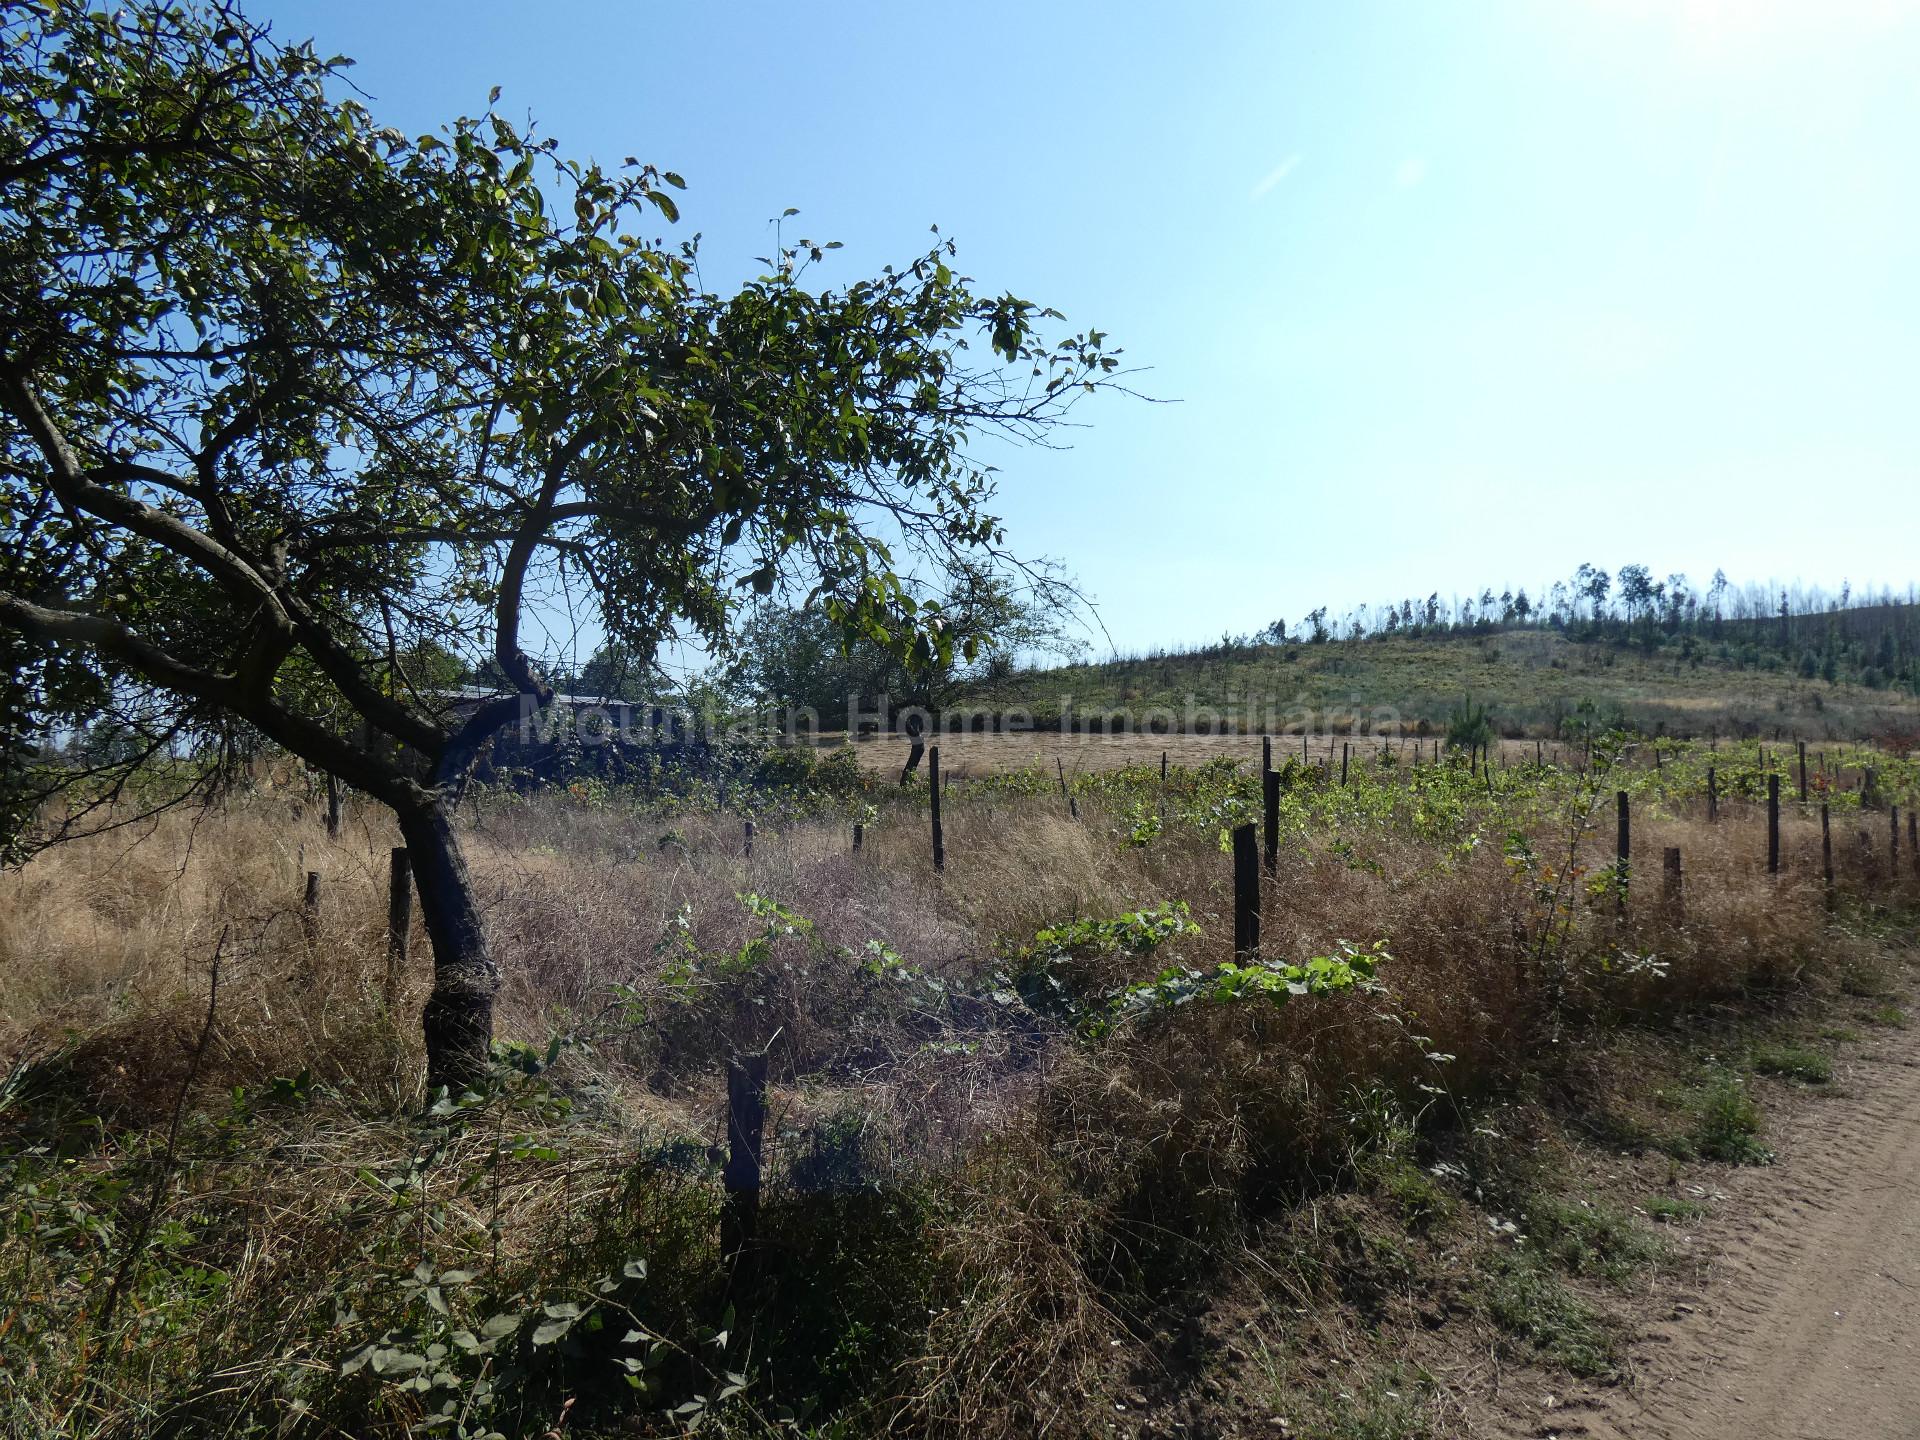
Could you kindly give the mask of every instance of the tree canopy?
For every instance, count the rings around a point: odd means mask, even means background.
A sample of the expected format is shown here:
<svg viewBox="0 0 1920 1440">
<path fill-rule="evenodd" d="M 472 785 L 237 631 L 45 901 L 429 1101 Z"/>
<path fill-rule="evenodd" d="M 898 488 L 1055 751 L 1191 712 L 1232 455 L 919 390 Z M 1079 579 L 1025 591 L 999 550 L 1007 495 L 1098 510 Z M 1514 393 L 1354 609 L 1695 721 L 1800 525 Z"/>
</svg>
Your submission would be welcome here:
<svg viewBox="0 0 1920 1440">
<path fill-rule="evenodd" d="M 1023 657 L 1077 658 L 1087 648 L 1073 626 L 1084 610 L 1078 594 L 1054 565 L 989 568 L 969 564 L 945 575 L 940 593 L 927 599 L 938 606 L 952 643 L 946 651 L 916 660 L 857 632 L 851 634 L 815 607 L 767 604 L 750 613 L 733 645 L 729 677 L 747 700 L 785 711 L 812 711 L 820 728 L 832 731 L 849 725 L 853 710 L 875 714 L 882 724 L 900 706 L 942 710 L 960 698 L 968 685 L 1010 667 Z"/>
<path fill-rule="evenodd" d="M 477 996 L 497 983 L 446 811 L 476 756 L 500 724 L 552 695 L 535 647 L 522 641 L 528 615 L 581 615 L 640 657 L 677 634 L 718 642 L 741 599 L 793 590 L 845 628 L 923 666 L 951 655 L 957 643 L 941 603 L 918 599 L 904 573 L 976 563 L 1003 550 L 990 470 L 969 445 L 983 431 L 1037 440 L 1118 364 L 1100 332 L 1049 336 L 1056 314 L 1012 295 L 979 293 L 941 239 L 905 264 L 834 286 L 817 278 L 833 245 L 787 242 L 734 294 L 702 289 L 694 240 L 672 245 L 653 232 L 677 222 L 681 177 L 632 160 L 614 169 L 569 158 L 535 127 L 494 111 L 415 137 L 380 124 L 340 83 L 347 61 L 279 42 L 233 7 L 9 5 L 0 21 L 0 641 L 7 651 L 8 793 L 19 823 L 76 772 L 39 767 L 18 738 L 116 716 L 137 758 L 165 760 L 187 794 L 207 773 L 185 761 L 270 741 L 395 808 L 413 854 L 439 979 L 427 1026 L 443 1077 L 469 1076 L 485 1056 Z M 502 695 L 462 711 L 411 662 L 429 654 L 496 667 Z"/>
</svg>

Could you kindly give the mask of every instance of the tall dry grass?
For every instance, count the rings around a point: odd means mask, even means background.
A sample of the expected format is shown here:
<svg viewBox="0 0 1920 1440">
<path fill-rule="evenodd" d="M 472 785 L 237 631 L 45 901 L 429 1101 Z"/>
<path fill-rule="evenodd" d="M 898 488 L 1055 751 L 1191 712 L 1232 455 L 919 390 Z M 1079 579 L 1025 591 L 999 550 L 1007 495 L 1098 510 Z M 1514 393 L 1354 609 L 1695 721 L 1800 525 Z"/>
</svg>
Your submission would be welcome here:
<svg viewBox="0 0 1920 1440">
<path fill-rule="evenodd" d="M 626 1245 L 654 1255 L 647 1324 L 690 1327 L 726 1290 L 711 1236 L 717 1192 L 700 1152 L 719 1141 L 724 1056 L 767 1046 L 774 1060 L 770 1241 L 788 1278 L 769 1301 L 764 1385 L 813 1385 L 858 1429 L 1001 1435 L 1093 1432 L 1110 1414 L 1115 1336 L 1154 1334 L 1182 1295 L 1207 1288 L 1250 1224 L 1352 1177 L 1365 1112 L 1385 1103 L 1442 1131 L 1490 1095 L 1631 1023 L 1659 1023 L 1869 978 L 1894 952 L 1876 914 L 1912 906 L 1920 887 L 1839 834 L 1840 895 L 1830 911 L 1819 883 L 1817 822 L 1790 808 L 1784 876 L 1767 876 L 1758 811 L 1731 802 L 1711 825 L 1692 801 L 1643 807 L 1627 914 L 1580 892 L 1550 944 L 1535 884 L 1490 823 L 1479 844 L 1429 841 L 1376 818 L 1290 841 L 1264 897 L 1264 951 L 1288 960 L 1385 939 L 1392 954 L 1374 989 L 1283 1007 L 1195 1005 L 1090 1045 L 995 993 L 1041 926 L 1179 899 L 1200 926 L 1176 958 L 1203 971 L 1231 957 L 1230 869 L 1213 833 L 1175 828 L 1143 847 L 1093 798 L 1071 819 L 1054 797 L 960 788 L 946 806 L 947 871 L 932 870 L 920 807 L 890 796 L 856 858 L 844 820 L 762 818 L 748 859 L 738 817 L 487 797 L 466 821 L 470 858 L 504 976 L 500 1034 L 539 1047 L 560 1032 L 584 1042 L 548 1076 L 565 1105 L 447 1140 L 433 1228 L 363 1192 L 420 1146 L 417 1014 L 430 978 L 421 934 L 392 1010 L 384 1003 L 387 824 L 356 813 L 339 841 L 267 796 L 54 850 L 0 881 L 0 1049 L 41 1064 L 11 1123 L 29 1135 L 53 1092 L 71 1112 L 105 1116 L 113 1138 L 88 1163 L 153 1152 L 199 1047 L 213 956 L 220 954 L 217 1002 L 190 1098 L 213 1145 L 222 1095 L 306 1070 L 328 1098 L 250 1121 L 248 1151 L 182 1171 L 162 1208 L 209 1220 L 203 1260 L 223 1273 L 223 1306 L 162 1337 L 149 1363 L 116 1373 L 119 1402 L 84 1390 L 89 1358 L 48 1338 L 18 1403 L 64 1408 L 47 1433 L 147 1433 L 229 1403 L 289 1425 L 396 1434 L 419 1418 L 398 1395 L 335 1374 L 348 1335 L 326 1311 L 351 1295 L 364 1310 L 418 1256 L 473 1256 L 516 1284 L 570 1285 Z M 738 894 L 775 898 L 814 926 L 746 975 L 712 967 L 761 929 Z M 1149 978 L 1170 957 L 1115 954 L 1088 962 L 1089 994 Z M 557 1158 L 500 1159 L 499 1133 L 552 1131 Z M 1548 807 L 1527 818 L 1540 857 L 1566 842 L 1562 816 Z M 1660 856 L 1680 846 L 1687 882 L 1677 906 L 1662 900 Z M 1582 836 L 1575 858 L 1596 874 L 1612 852 L 1604 824 Z M 862 969 L 873 940 L 902 958 L 911 977 Z M 317 931 L 300 914 L 305 871 L 323 877 Z M 829 1332 L 864 1315 L 885 1335 L 856 1345 Z M 105 1256 L 129 1234 L 125 1216 L 102 1232 Z M 687 952 L 710 962 L 691 981 L 673 969 Z M 733 1424 L 772 1422 L 745 1398 Z"/>
</svg>

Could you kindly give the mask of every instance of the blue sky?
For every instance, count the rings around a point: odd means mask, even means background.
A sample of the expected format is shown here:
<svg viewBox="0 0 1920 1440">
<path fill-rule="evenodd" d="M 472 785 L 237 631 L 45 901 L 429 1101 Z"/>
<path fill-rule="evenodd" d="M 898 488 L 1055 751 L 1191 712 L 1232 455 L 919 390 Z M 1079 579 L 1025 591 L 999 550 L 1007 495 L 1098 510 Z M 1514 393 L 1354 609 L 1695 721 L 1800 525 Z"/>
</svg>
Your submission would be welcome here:
<svg viewBox="0 0 1920 1440">
<path fill-rule="evenodd" d="M 1069 451 L 1004 450 L 1001 509 L 1017 549 L 1064 559 L 1123 648 L 1201 641 L 1313 608 L 1550 581 L 1585 561 L 1748 579 L 1909 583 L 1920 576 L 1920 83 L 1920 6 L 1862 0 L 1500 3 L 796 5 L 255 0 L 278 34 L 353 56 L 377 117 L 415 132 L 482 108 L 497 83 L 503 114 L 533 114 L 567 151 L 616 163 L 629 153 L 687 176 L 681 229 L 702 231 L 706 281 L 719 289 L 768 251 L 770 217 L 797 206 L 796 233 L 845 243 L 822 274 L 846 280 L 917 253 L 934 223 L 959 241 L 962 270 L 1112 333 L 1163 406 L 1110 397 L 1084 408 Z"/>
</svg>

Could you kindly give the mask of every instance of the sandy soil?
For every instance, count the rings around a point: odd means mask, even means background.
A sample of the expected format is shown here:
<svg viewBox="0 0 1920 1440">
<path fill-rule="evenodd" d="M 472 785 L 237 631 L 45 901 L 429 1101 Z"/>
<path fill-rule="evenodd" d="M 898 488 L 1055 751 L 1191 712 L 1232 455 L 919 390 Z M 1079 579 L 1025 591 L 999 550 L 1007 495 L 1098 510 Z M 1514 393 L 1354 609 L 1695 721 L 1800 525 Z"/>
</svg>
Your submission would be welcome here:
<svg viewBox="0 0 1920 1440">
<path fill-rule="evenodd" d="M 1701 1287 L 1676 1301 L 1635 1352 L 1634 1381 L 1614 1389 L 1538 1402 L 1510 1434 L 1614 1440 L 1913 1440 L 1920 1435 L 1920 1057 L 1911 1032 L 1881 1032 L 1839 1065 L 1832 1093 L 1807 1092 L 1806 1103 L 1777 1119 L 1768 1138 L 1780 1155 L 1775 1167 L 1729 1173 L 1719 1232 L 1700 1237 L 1718 1248 Z"/>
</svg>

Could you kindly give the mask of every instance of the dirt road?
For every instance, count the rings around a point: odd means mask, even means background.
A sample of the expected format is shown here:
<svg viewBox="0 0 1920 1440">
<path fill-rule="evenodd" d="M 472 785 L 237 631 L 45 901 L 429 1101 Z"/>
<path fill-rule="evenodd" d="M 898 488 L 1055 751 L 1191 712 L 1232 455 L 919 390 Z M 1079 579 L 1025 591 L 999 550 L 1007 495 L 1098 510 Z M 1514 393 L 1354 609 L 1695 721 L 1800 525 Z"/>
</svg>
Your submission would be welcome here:
<svg viewBox="0 0 1920 1440">
<path fill-rule="evenodd" d="M 1882 1031 L 1838 1064 L 1831 1094 L 1811 1093 L 1773 1128 L 1778 1165 L 1727 1177 L 1726 1235 L 1703 1235 L 1720 1250 L 1699 1293 L 1678 1298 L 1669 1317 L 1635 1352 L 1635 1379 L 1628 1385 L 1542 1410 L 1529 1435 L 1615 1440 L 1920 1440 L 1920 1057 L 1920 1036 Z"/>
</svg>

